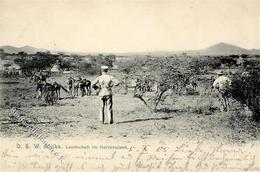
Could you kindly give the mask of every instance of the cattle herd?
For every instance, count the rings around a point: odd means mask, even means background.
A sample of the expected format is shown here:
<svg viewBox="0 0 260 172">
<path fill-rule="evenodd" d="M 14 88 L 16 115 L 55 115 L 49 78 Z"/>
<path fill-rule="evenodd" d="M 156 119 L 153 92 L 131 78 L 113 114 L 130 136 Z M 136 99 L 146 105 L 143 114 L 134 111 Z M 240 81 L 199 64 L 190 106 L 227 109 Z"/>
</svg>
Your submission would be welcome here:
<svg viewBox="0 0 260 172">
<path fill-rule="evenodd" d="M 83 79 L 79 76 L 76 78 L 69 77 L 67 81 L 68 89 L 67 89 L 56 81 L 52 83 L 48 83 L 46 80 L 49 76 L 45 74 L 41 73 L 37 74 L 34 74 L 32 77 L 33 81 L 36 86 L 36 90 L 38 94 L 37 96 L 38 100 L 43 100 L 46 104 L 50 104 L 52 105 L 58 101 L 61 97 L 61 90 L 65 91 L 68 95 L 74 97 L 79 96 L 83 97 L 84 96 L 90 96 L 91 94 L 91 83 L 88 79 Z"/>
</svg>

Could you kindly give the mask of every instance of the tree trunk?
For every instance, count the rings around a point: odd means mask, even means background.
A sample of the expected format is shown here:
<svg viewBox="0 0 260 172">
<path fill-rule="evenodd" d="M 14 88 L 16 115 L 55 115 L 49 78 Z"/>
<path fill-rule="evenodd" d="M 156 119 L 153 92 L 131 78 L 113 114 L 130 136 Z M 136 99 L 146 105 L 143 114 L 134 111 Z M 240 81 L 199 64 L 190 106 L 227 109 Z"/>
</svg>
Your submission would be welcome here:
<svg viewBox="0 0 260 172">
<path fill-rule="evenodd" d="M 155 104 L 154 111 L 155 113 L 157 110 L 157 106 L 159 105 L 159 101 L 160 102 L 163 95 L 166 91 L 165 89 L 164 91 L 162 91 L 159 95 L 158 99 Z"/>
<path fill-rule="evenodd" d="M 152 109 L 148 104 L 143 98 L 141 95 L 134 95 L 134 97 L 139 98 L 148 108 L 152 113 L 153 111 Z"/>
</svg>

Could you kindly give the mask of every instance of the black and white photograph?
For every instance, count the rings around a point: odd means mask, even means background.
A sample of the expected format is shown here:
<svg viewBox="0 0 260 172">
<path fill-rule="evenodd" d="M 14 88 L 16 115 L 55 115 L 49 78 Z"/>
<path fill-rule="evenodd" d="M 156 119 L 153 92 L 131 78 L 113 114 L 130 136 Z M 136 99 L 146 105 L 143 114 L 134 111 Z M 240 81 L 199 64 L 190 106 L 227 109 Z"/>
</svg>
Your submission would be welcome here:
<svg viewBox="0 0 260 172">
<path fill-rule="evenodd" d="M 35 171 L 44 172 L 72 172 L 76 171 L 105 172 L 194 172 L 250 172 L 260 171 L 260 0 L 105 0 L 0 0 L 0 172 L 15 172 Z"/>
</svg>

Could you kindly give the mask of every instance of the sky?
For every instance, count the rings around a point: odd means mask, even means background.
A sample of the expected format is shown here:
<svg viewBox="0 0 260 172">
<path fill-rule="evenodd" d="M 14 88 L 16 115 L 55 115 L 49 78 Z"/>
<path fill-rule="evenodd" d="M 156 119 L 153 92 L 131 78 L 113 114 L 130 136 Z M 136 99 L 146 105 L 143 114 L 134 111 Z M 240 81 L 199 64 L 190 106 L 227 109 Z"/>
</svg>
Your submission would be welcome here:
<svg viewBox="0 0 260 172">
<path fill-rule="evenodd" d="M 58 50 L 84 52 L 127 52 L 150 51 L 192 50 L 205 48 L 217 43 L 222 42 L 229 43 L 249 49 L 255 48 L 260 49 L 260 0 L 150 0 L 63 0 L 0 0 L 0 45 L 11 45 L 20 47 L 27 45 L 52 50 Z"/>
</svg>

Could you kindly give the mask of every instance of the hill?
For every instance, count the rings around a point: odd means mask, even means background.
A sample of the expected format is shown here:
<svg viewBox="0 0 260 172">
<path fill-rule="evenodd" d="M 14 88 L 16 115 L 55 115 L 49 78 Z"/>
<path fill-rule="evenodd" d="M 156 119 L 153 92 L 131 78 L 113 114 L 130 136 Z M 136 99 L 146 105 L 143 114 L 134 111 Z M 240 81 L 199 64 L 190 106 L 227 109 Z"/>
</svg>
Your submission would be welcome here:
<svg viewBox="0 0 260 172">
<path fill-rule="evenodd" d="M 245 49 L 237 46 L 225 43 L 220 43 L 216 44 L 205 49 L 201 50 L 198 51 L 199 54 L 206 55 L 222 55 L 239 54 L 251 54 L 250 50 Z"/>
<path fill-rule="evenodd" d="M 0 49 L 2 49 L 7 53 L 11 53 L 9 54 L 15 53 L 15 54 L 24 51 L 22 52 L 26 52 L 28 54 L 33 54 L 37 52 L 45 52 L 48 50 L 36 48 L 31 46 L 16 47 L 14 46 L 7 45 L 5 46 L 0 46 Z"/>
<path fill-rule="evenodd" d="M 144 56 L 148 55 L 155 56 L 167 56 L 177 54 L 185 54 L 193 56 L 198 55 L 207 55 L 211 56 L 218 55 L 231 55 L 233 54 L 238 55 L 245 54 L 260 55 L 260 50 L 258 49 L 253 49 L 249 50 L 249 49 L 242 48 L 238 46 L 233 45 L 221 42 L 221 43 L 216 44 L 204 49 L 198 50 L 192 50 L 172 51 L 159 51 L 143 52 L 139 52 L 133 53 L 135 52 L 123 53 L 117 53 L 118 56 L 124 56 L 128 57 L 135 56 Z"/>
</svg>

